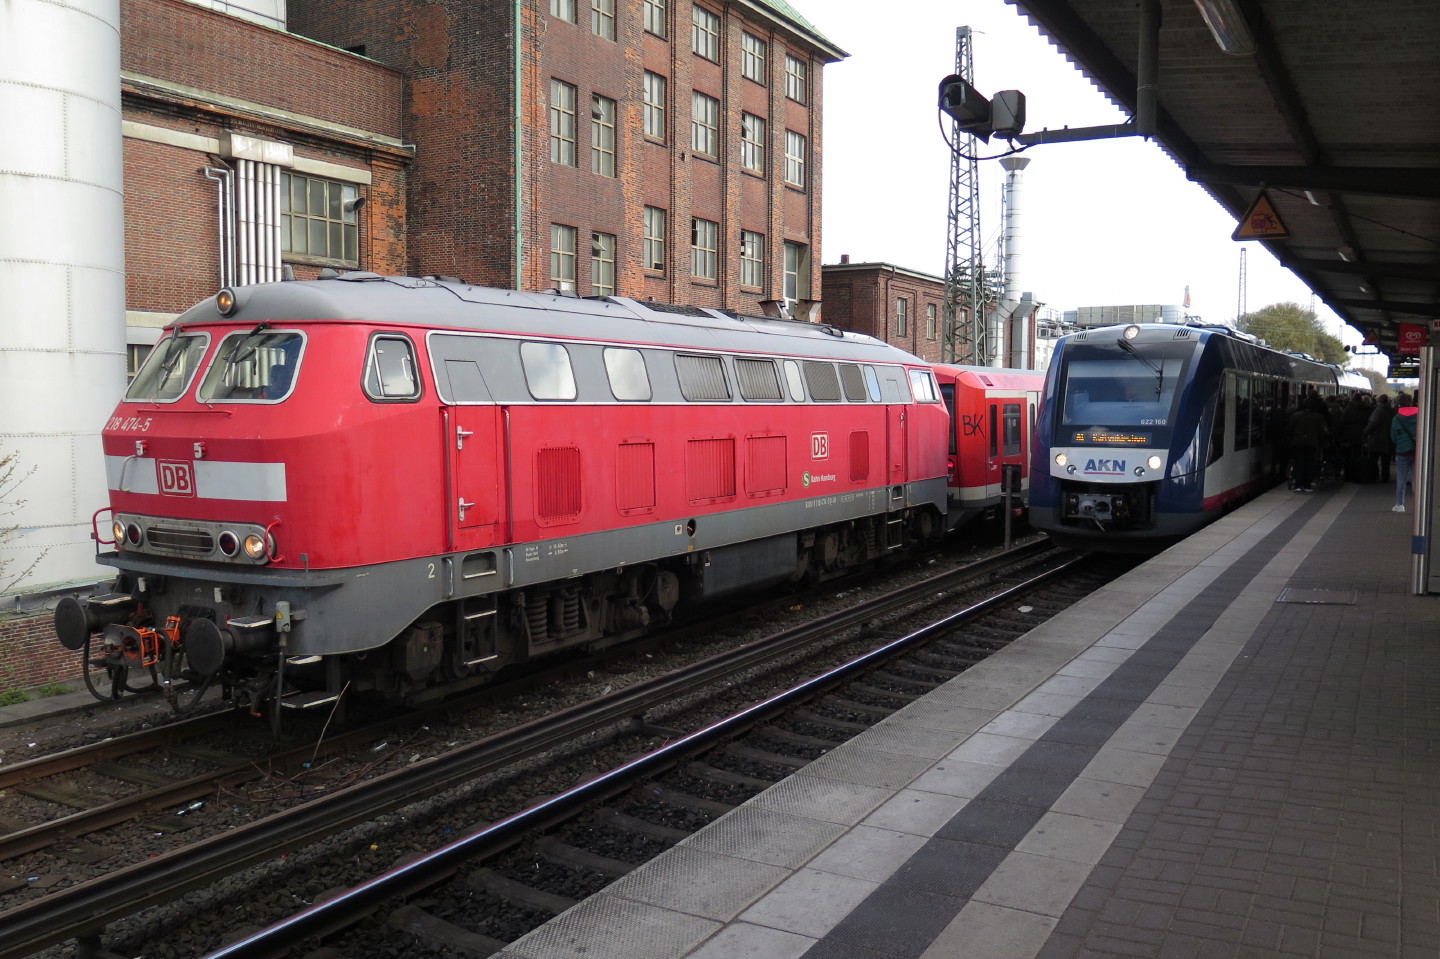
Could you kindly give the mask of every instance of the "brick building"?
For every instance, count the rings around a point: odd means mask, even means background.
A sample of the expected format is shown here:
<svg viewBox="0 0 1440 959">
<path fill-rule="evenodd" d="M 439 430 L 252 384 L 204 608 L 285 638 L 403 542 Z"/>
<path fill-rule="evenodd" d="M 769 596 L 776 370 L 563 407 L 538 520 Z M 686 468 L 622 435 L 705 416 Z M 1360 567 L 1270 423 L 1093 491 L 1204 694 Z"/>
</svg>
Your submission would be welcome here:
<svg viewBox="0 0 1440 959">
<path fill-rule="evenodd" d="M 225 285 L 281 279 L 287 266 L 297 278 L 311 278 L 323 267 L 402 273 L 406 265 L 405 183 L 414 154 L 403 142 L 402 76 L 390 67 L 273 28 L 275 18 L 242 19 L 183 0 L 122 0 L 120 49 L 124 147 L 126 318 L 132 368 L 173 316 Z"/>
<path fill-rule="evenodd" d="M 487 285 L 527 289 L 570 288 L 583 295 L 612 294 L 757 312 L 765 301 L 785 300 L 801 311 L 819 299 L 819 259 L 822 66 L 845 56 L 782 0 L 347 0 L 289 0 L 290 29 L 394 68 L 407 77 L 406 140 L 417 145 L 417 166 L 409 184 L 409 272 L 450 274 Z"/>
<path fill-rule="evenodd" d="M 907 350 L 929 362 L 942 362 L 944 346 L 944 280 L 940 277 L 886 263 L 852 263 L 843 254 L 840 263 L 823 265 L 822 281 L 825 322 L 839 328 L 870 335 Z M 1025 329 L 1034 330 L 1034 316 L 1039 310 L 1032 305 L 1028 326 L 1015 316 L 1003 324 L 1002 333 L 1005 349 Z M 1025 352 L 1028 360 L 1024 368 L 1035 368 L 1034 333 Z M 962 308 L 956 320 L 962 324 L 968 323 L 968 312 Z M 996 306 L 992 301 L 985 306 L 987 313 Z M 973 362 L 962 357 L 960 363 Z"/>
</svg>

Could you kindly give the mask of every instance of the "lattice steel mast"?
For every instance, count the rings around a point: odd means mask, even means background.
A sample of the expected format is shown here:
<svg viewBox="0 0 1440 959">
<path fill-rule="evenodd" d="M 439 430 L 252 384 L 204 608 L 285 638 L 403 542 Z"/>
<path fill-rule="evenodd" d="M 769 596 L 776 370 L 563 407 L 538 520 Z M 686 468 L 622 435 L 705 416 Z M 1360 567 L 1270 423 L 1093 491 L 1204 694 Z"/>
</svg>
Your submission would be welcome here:
<svg viewBox="0 0 1440 959">
<path fill-rule="evenodd" d="M 984 324 L 984 310 L 987 297 L 980 230 L 979 201 L 978 143 L 974 136 L 960 131 L 952 119 L 950 141 L 954 147 L 951 158 L 943 316 L 942 362 L 984 363 L 989 354 Z M 972 30 L 967 26 L 957 27 L 955 74 L 973 83 Z"/>
</svg>

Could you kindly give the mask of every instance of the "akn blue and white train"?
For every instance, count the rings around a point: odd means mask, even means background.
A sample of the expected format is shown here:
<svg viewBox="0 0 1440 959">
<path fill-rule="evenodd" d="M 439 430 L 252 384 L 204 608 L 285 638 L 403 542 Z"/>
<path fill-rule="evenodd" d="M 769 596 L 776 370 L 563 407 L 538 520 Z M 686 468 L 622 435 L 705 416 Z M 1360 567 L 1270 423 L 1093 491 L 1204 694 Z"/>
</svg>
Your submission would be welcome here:
<svg viewBox="0 0 1440 959">
<path fill-rule="evenodd" d="M 1058 341 L 1046 379 L 1034 437 L 1029 522 L 1060 544 L 1109 551 L 1154 550 L 1173 543 L 1283 479 L 1287 461 L 1285 420 L 1310 389 L 1323 396 L 1369 389 L 1366 378 L 1308 357 L 1276 351 L 1226 327 L 1144 324 L 1101 328 L 1071 334 Z"/>
</svg>

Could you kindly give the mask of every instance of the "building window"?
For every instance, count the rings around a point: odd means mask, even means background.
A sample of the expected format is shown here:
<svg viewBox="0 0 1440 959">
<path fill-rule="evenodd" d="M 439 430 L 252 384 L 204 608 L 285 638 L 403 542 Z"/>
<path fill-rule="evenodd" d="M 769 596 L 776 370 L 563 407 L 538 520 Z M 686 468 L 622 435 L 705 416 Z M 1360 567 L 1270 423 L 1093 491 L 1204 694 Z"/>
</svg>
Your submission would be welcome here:
<svg viewBox="0 0 1440 959">
<path fill-rule="evenodd" d="M 765 153 L 766 123 L 763 118 L 749 113 L 742 113 L 741 124 L 741 165 L 743 169 L 762 174 L 765 174 Z"/>
<path fill-rule="evenodd" d="M 573 23 L 577 23 L 575 0 L 550 0 L 550 12 L 552 16 Z"/>
<path fill-rule="evenodd" d="M 762 84 L 766 84 L 766 71 L 767 45 L 766 41 L 748 33 L 743 33 L 741 47 L 741 68 L 742 76 Z"/>
<path fill-rule="evenodd" d="M 610 234 L 595 232 L 592 236 L 591 265 L 591 276 L 592 296 L 609 296 L 615 294 L 615 271 L 616 237 Z"/>
<path fill-rule="evenodd" d="M 718 156 L 718 130 L 719 100 L 699 92 L 694 92 L 692 98 L 692 148 L 696 153 L 712 158 Z"/>
<path fill-rule="evenodd" d="M 665 268 L 666 252 L 666 210 L 646 205 L 644 209 L 644 240 L 643 245 L 644 269 L 663 272 Z"/>
<path fill-rule="evenodd" d="M 313 257 L 337 261 L 353 266 L 358 264 L 358 191 L 355 185 L 305 176 L 282 171 L 280 217 L 283 254 Z"/>
<path fill-rule="evenodd" d="M 756 232 L 742 230 L 740 236 L 740 282 L 743 287 L 764 288 L 764 235 Z"/>
<path fill-rule="evenodd" d="M 898 337 L 904 337 L 908 336 L 908 311 L 909 303 L 908 298 L 900 297 L 895 300 L 895 335 Z"/>
<path fill-rule="evenodd" d="M 596 94 L 592 98 L 592 122 L 591 126 L 592 172 L 604 176 L 615 177 L 615 145 L 616 101 Z"/>
<path fill-rule="evenodd" d="M 718 280 L 718 256 L 719 226 L 716 222 L 698 218 L 692 219 L 691 272 L 692 276 L 699 279 Z"/>
<path fill-rule="evenodd" d="M 644 91 L 643 132 L 645 136 L 663 141 L 666 137 L 666 77 L 647 71 L 644 75 Z"/>
<path fill-rule="evenodd" d="M 807 103 L 807 63 L 787 54 L 785 58 L 785 91 L 787 97 L 801 103 Z"/>
<path fill-rule="evenodd" d="M 596 35 L 608 40 L 615 40 L 615 0 L 592 0 L 591 22 L 592 32 Z"/>
<path fill-rule="evenodd" d="M 557 290 L 575 290 L 575 266 L 577 233 L 574 227 L 557 224 L 551 224 L 551 278 Z"/>
<path fill-rule="evenodd" d="M 784 179 L 786 183 L 799 187 L 805 187 L 806 145 L 806 138 L 801 134 L 787 130 L 786 135 Z"/>
<path fill-rule="evenodd" d="M 784 271 L 782 295 L 787 302 L 792 305 L 802 298 L 802 294 L 808 294 L 810 286 L 810 268 L 808 247 L 803 244 L 786 241 L 784 245 Z"/>
<path fill-rule="evenodd" d="M 933 340 L 937 337 L 937 307 L 934 303 L 926 305 L 926 334 L 928 339 Z"/>
<path fill-rule="evenodd" d="M 667 37 L 667 7 L 666 0 L 644 0 L 644 27 L 646 31 L 661 37 Z"/>
<path fill-rule="evenodd" d="M 576 87 L 563 81 L 551 79 L 550 129 L 550 158 L 552 162 L 570 166 L 576 165 L 576 119 L 575 115 L 577 92 Z"/>
<path fill-rule="evenodd" d="M 720 20 L 719 16 L 696 4 L 692 9 L 692 52 L 714 62 L 719 62 L 719 46 Z"/>
</svg>

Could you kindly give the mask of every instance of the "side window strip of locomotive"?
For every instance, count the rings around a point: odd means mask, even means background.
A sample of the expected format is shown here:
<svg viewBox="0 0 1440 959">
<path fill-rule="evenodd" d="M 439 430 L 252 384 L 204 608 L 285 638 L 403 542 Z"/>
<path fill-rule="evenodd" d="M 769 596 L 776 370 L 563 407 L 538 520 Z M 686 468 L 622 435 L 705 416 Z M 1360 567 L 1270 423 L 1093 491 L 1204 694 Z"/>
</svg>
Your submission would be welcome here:
<svg viewBox="0 0 1440 959">
<path fill-rule="evenodd" d="M 817 402 L 838 402 L 841 398 L 840 384 L 833 363 L 807 360 L 803 365 L 806 382 L 812 399 Z"/>
<path fill-rule="evenodd" d="M 676 354 L 675 363 L 682 395 L 688 401 L 728 401 L 732 398 L 730 388 L 725 376 L 723 365 L 720 356 L 710 355 Z"/>
<path fill-rule="evenodd" d="M 881 386 L 877 372 L 873 366 L 867 365 L 863 367 L 863 373 L 865 381 L 865 385 L 871 402 L 881 402 L 882 398 Z"/>
<path fill-rule="evenodd" d="M 413 400 L 420 396 L 420 385 L 417 373 L 413 346 L 407 337 L 396 335 L 378 335 L 372 338 L 365 371 L 364 388 L 367 395 L 377 401 Z"/>
<path fill-rule="evenodd" d="M 576 383 L 569 354 L 565 347 L 559 344 L 532 341 L 520 344 L 520 354 L 527 385 L 532 396 L 539 400 L 573 400 L 577 397 Z"/>
<path fill-rule="evenodd" d="M 200 402 L 277 402 L 289 394 L 295 383 L 303 353 L 304 335 L 296 331 L 271 330 L 263 323 L 251 330 L 230 332 L 221 340 L 198 393 Z"/>
<path fill-rule="evenodd" d="M 768 359 L 736 358 L 735 364 L 740 393 L 743 399 L 750 401 L 782 401 L 783 397 L 779 378 L 774 361 Z"/>
<path fill-rule="evenodd" d="M 638 350 L 626 348 L 604 348 L 604 362 L 611 392 L 615 399 L 621 401 L 649 401 L 652 397 L 652 388 L 642 353 Z"/>
<path fill-rule="evenodd" d="M 807 399 L 800 367 L 797 361 L 791 360 L 784 360 L 783 365 L 786 382 L 791 399 L 798 403 L 803 403 Z"/>
<path fill-rule="evenodd" d="M 186 392 L 209 345 L 210 337 L 208 333 L 175 333 L 161 341 L 148 355 L 125 394 L 126 401 L 173 402 Z"/>
<path fill-rule="evenodd" d="M 839 368 L 840 379 L 846 401 L 853 403 L 863 403 L 868 401 L 868 394 L 863 373 L 858 365 L 849 363 L 840 363 Z"/>
</svg>

